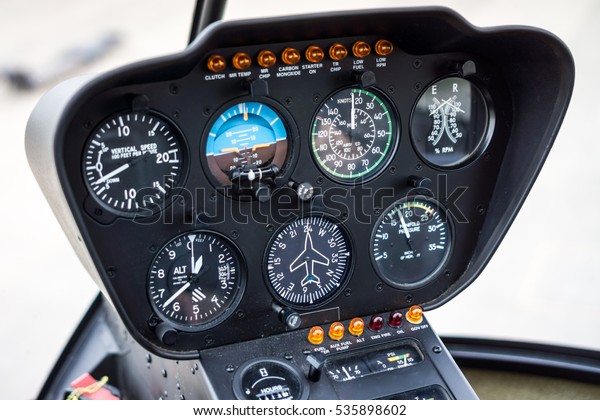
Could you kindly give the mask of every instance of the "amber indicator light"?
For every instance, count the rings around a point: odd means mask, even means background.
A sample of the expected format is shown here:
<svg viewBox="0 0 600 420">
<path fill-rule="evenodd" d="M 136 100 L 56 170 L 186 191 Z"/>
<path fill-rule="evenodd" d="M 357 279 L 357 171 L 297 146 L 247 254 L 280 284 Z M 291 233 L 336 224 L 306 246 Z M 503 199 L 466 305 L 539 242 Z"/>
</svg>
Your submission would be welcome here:
<svg viewBox="0 0 600 420">
<path fill-rule="evenodd" d="M 329 49 L 329 54 L 330 58 L 336 61 L 342 60 L 343 59 L 347 56 L 348 52 L 346 48 L 346 47 L 341 44 L 337 43 L 334 43 Z"/>
<path fill-rule="evenodd" d="M 423 310 L 420 306 L 416 305 L 412 305 L 408 310 L 406 314 L 406 318 L 410 323 L 417 324 L 421 323 L 423 319 Z"/>
<path fill-rule="evenodd" d="M 358 41 L 353 44 L 352 51 L 353 55 L 358 58 L 362 58 L 368 56 L 371 52 L 371 48 L 369 44 L 363 41 Z"/>
<path fill-rule="evenodd" d="M 277 60 L 276 59 L 276 55 L 272 52 L 267 50 L 263 50 L 259 52 L 257 59 L 258 64 L 262 67 L 269 67 L 275 64 Z"/>
<path fill-rule="evenodd" d="M 340 322 L 335 322 L 330 326 L 328 334 L 331 339 L 337 341 L 341 340 L 344 336 L 344 329 L 345 331 L 344 325 Z"/>
<path fill-rule="evenodd" d="M 349 333 L 355 336 L 359 336 L 363 334 L 365 325 L 365 323 L 363 319 L 356 317 L 358 318 L 353 318 L 350 322 L 348 329 Z"/>
<path fill-rule="evenodd" d="M 217 73 L 223 71 L 226 67 L 226 63 L 225 59 L 221 56 L 217 55 L 213 55 L 208 58 L 207 62 L 207 66 L 210 71 L 213 72 Z"/>
<path fill-rule="evenodd" d="M 296 64 L 299 60 L 300 62 L 300 54 L 297 49 L 293 48 L 286 48 L 281 54 L 281 61 L 282 61 L 286 64 L 291 65 Z"/>
<path fill-rule="evenodd" d="M 323 60 L 325 54 L 321 48 L 313 45 L 308 47 L 305 53 L 306 58 L 309 62 L 313 63 L 317 63 Z"/>
<path fill-rule="evenodd" d="M 386 40 L 379 40 L 375 45 L 375 51 L 378 55 L 383 56 L 389 55 L 393 50 L 394 49 L 393 45 L 390 41 Z"/>
<path fill-rule="evenodd" d="M 232 63 L 235 68 L 239 70 L 244 70 L 248 68 L 249 68 L 252 63 L 251 59 L 247 54 L 242 52 L 237 52 L 234 56 L 232 60 Z"/>
<path fill-rule="evenodd" d="M 324 331 L 322 327 L 318 326 L 313 326 L 309 331 L 308 336 L 307 338 L 310 343 L 314 345 L 318 345 L 322 343 L 324 339 Z"/>
</svg>

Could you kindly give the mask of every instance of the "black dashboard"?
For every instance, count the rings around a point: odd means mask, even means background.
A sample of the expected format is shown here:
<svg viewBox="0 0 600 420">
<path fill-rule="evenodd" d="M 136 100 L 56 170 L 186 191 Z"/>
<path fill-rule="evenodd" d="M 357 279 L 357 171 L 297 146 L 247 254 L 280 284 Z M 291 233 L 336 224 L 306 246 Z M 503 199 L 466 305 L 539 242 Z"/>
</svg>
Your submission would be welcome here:
<svg viewBox="0 0 600 420">
<path fill-rule="evenodd" d="M 75 79 L 52 90 L 36 109 L 28 127 L 27 151 L 33 170 L 75 249 L 135 341 L 153 353 L 169 359 L 220 358 L 228 345 L 247 344 L 256 357 L 262 345 L 276 350 L 278 338 L 287 337 L 303 355 L 330 352 L 319 345 L 331 342 L 339 352 L 361 347 L 362 332 L 376 340 L 421 328 L 421 312 L 443 304 L 471 283 L 487 263 L 509 226 L 531 186 L 552 143 L 567 106 L 573 82 L 573 64 L 567 49 L 552 35 L 530 28 L 476 29 L 448 9 L 379 10 L 211 24 L 183 53 L 137 64 L 92 78 Z M 411 353 L 428 363 L 427 350 L 413 340 L 402 341 L 397 355 Z M 339 396 L 345 380 L 334 378 L 336 369 L 349 376 L 343 364 L 328 370 Z M 314 359 L 300 366 L 306 370 L 325 362 Z M 366 371 L 375 372 L 377 367 L 363 357 Z M 244 391 L 227 389 L 226 398 Z M 246 355 L 232 365 L 243 367 Z M 270 369 L 288 369 L 275 363 Z"/>
</svg>

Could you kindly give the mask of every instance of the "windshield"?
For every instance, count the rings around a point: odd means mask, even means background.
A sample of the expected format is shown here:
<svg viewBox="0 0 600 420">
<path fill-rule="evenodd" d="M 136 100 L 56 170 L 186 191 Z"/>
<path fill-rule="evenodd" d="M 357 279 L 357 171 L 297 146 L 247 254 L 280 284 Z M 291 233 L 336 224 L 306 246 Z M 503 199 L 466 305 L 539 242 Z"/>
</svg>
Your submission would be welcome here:
<svg viewBox="0 0 600 420">
<path fill-rule="evenodd" d="M 0 218 L 2 237 L 0 302 L 5 320 L 2 324 L 3 355 L 0 366 L 5 376 L 12 379 L 0 385 L 0 398 L 33 398 L 98 289 L 77 259 L 28 168 L 22 142 L 27 118 L 40 95 L 58 80 L 80 74 L 104 71 L 138 60 L 179 51 L 186 46 L 194 3 L 189 0 L 173 3 L 164 1 L 92 2 L 65 0 L 36 4 L 36 14 L 31 13 L 31 2 L 4 0 L 0 17 L 0 34 L 5 41 L 0 46 L 0 116 L 4 140 L 4 164 L 0 166 L 3 194 Z M 564 2 L 535 0 L 530 2 L 504 1 L 480 2 L 466 0 L 438 2 L 457 11 L 475 26 L 519 24 L 541 27 L 555 33 L 569 46 L 575 58 L 577 77 L 572 103 L 554 147 L 521 212 L 493 259 L 478 280 L 450 303 L 428 314 L 438 334 L 539 342 L 596 349 L 600 349 L 598 286 L 595 275 L 598 246 L 595 240 L 600 226 L 592 215 L 593 194 L 599 178 L 592 160 L 600 146 L 593 143 L 594 121 L 600 117 L 600 107 L 594 100 L 600 93 L 592 73 L 596 48 L 592 41 L 600 38 L 600 30 L 595 23 L 600 4 L 590 1 L 571 3 L 567 12 Z M 230 0 L 225 10 L 226 20 L 323 11 L 365 8 L 364 1 L 292 2 L 253 1 L 251 8 L 246 1 Z M 432 3 L 423 1 L 371 1 L 369 7 L 427 6 Z M 95 44 L 97 55 L 85 61 L 85 56 Z M 49 80 L 37 86 L 35 79 Z M 81 61 L 70 68 L 65 63 Z M 577 214 L 577 224 L 569 222 Z"/>
</svg>

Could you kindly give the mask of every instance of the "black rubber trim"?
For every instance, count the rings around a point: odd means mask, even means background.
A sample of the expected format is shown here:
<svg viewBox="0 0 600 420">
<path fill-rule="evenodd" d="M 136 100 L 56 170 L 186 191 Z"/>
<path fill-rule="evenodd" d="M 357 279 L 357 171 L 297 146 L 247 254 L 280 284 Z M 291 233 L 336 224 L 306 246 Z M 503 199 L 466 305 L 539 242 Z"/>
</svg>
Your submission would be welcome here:
<svg viewBox="0 0 600 420">
<path fill-rule="evenodd" d="M 506 370 L 523 373 L 533 374 L 599 384 L 600 380 L 600 351 L 582 349 L 533 343 L 449 337 L 443 337 L 442 339 L 452 356 L 460 367 L 470 367 L 497 370 Z"/>
</svg>

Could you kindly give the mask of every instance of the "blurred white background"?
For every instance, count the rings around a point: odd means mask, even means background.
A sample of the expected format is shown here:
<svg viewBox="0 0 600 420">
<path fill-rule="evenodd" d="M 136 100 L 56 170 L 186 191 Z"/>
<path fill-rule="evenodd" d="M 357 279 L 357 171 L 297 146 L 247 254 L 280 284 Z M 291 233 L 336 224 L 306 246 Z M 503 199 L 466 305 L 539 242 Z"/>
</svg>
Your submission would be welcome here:
<svg viewBox="0 0 600 420">
<path fill-rule="evenodd" d="M 437 3 L 454 9 L 476 26 L 486 26 L 522 24 L 547 29 L 563 39 L 575 57 L 577 80 L 570 108 L 553 150 L 517 220 L 482 276 L 461 295 L 443 307 L 428 314 L 432 325 L 443 335 L 478 336 L 569 345 L 600 350 L 600 257 L 600 224 L 596 218 L 600 176 L 595 158 L 600 155 L 597 124 L 600 119 L 600 87 L 596 73 L 600 60 L 597 42 L 600 38 L 600 2 L 589 0 L 571 2 L 543 0 L 528 1 L 504 0 L 490 1 L 448 0 Z M 27 119 L 37 100 L 49 86 L 26 92 L 16 92 L 0 78 L 0 198 L 0 347 L 0 399 L 34 399 L 63 346 L 98 290 L 77 260 L 29 170 L 24 151 L 23 137 Z M 137 0 L 124 1 L 56 0 L 0 0 L 0 71 L 17 68 L 38 72 L 46 68 L 67 49 L 83 45 L 111 32 L 119 33 L 122 42 L 101 60 L 76 70 L 72 75 L 99 72 L 142 59 L 178 51 L 185 48 L 192 18 L 193 0 Z M 351 0 L 290 2 L 259 0 L 230 0 L 226 9 L 226 19 L 233 19 L 321 11 L 365 8 L 367 2 Z M 402 7 L 432 5 L 427 1 L 397 1 L 368 1 L 369 7 Z"/>
</svg>

